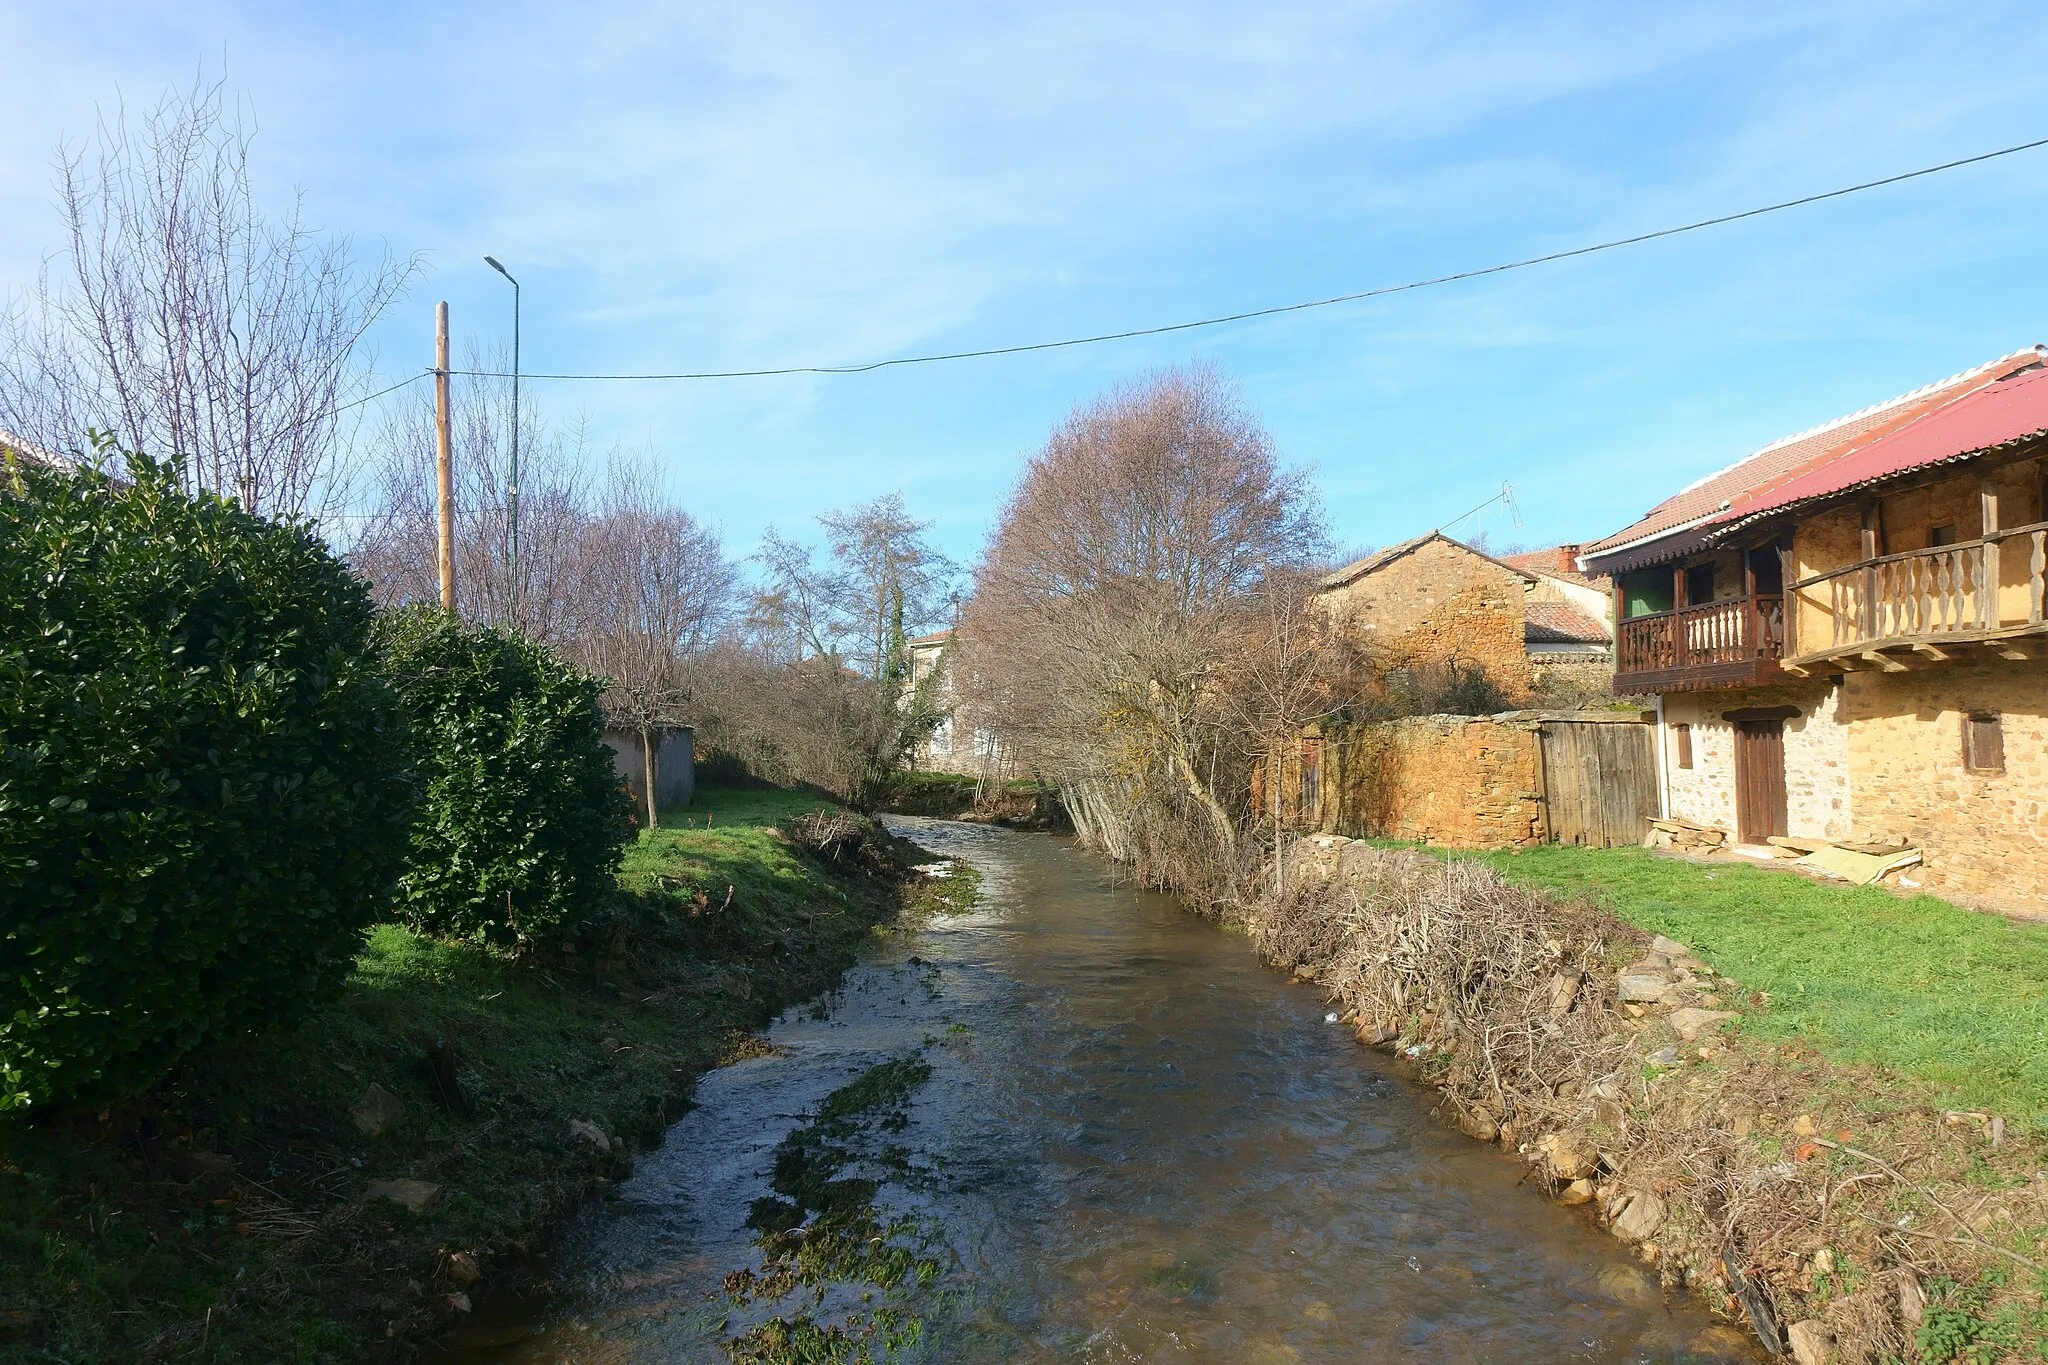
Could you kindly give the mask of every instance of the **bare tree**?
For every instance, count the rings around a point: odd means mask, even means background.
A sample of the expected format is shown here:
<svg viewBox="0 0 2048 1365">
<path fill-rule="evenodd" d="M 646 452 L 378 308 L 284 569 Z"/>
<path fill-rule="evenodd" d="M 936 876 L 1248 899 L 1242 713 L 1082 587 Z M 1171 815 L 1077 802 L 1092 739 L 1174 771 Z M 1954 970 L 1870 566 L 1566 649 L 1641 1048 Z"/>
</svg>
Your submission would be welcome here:
<svg viewBox="0 0 2048 1365">
<path fill-rule="evenodd" d="M 589 601 L 588 618 L 568 648 L 582 665 L 609 680 L 603 703 L 610 724 L 636 733 L 641 741 L 648 828 L 658 827 L 659 740 L 668 730 L 695 720 L 702 702 L 701 670 L 705 653 L 734 612 L 737 574 L 714 532 L 659 497 L 646 464 L 615 455 L 601 512 L 594 522 L 581 559 Z"/>
<path fill-rule="evenodd" d="M 547 644 L 564 646 L 586 628 L 592 595 L 584 561 L 596 514 L 585 468 L 588 461 L 581 423 L 559 431 L 528 402 L 522 404 L 522 473 L 519 501 L 520 543 L 516 589 L 509 559 L 508 458 L 509 391 L 503 381 L 455 375 L 452 432 L 456 483 L 456 570 L 459 612 L 470 620 L 513 628 Z M 366 517 L 350 544 L 349 559 L 369 580 L 384 605 L 438 601 L 433 413 L 431 397 L 416 394 L 378 429 L 373 439 L 375 468 Z M 506 367 L 471 350 L 464 368 L 499 371 Z"/>
<path fill-rule="evenodd" d="M 900 493 L 891 493 L 872 501 L 820 517 L 839 571 L 835 581 L 842 596 L 843 630 L 852 662 L 871 677 L 900 676 L 902 639 L 940 618 L 955 568 L 928 542 L 930 523 L 909 516 Z"/>
<path fill-rule="evenodd" d="M 1275 577 L 1311 568 L 1327 553 L 1320 513 L 1305 476 L 1279 466 L 1266 433 L 1217 373 L 1197 368 L 1164 370 L 1075 410 L 1027 465 L 978 568 L 964 630 L 962 678 L 976 709 L 1059 784 L 1082 833 L 1161 883 L 1215 895 L 1234 873 L 1249 778 L 1247 734 L 1226 693 L 1233 661 L 1262 647 L 1260 606 Z"/>
<path fill-rule="evenodd" d="M 188 487 L 235 497 L 251 510 L 285 517 L 334 511 L 343 495 L 338 408 L 367 390 L 366 332 L 400 295 L 419 267 L 417 258 L 383 257 L 360 265 L 349 237 L 324 234 L 306 224 L 298 197 L 274 218 L 259 204 L 248 164 L 254 133 L 217 83 L 169 95 L 131 124 L 124 111 L 101 123 L 89 146 L 61 148 L 57 181 L 66 242 L 29 293 L 11 305 L 0 328 L 0 422 L 27 440 L 58 450 L 77 448 L 89 427 L 110 433 L 120 445 L 179 460 Z"/>
<path fill-rule="evenodd" d="M 757 556 L 762 581 L 744 620 L 743 639 L 730 641 L 710 660 L 720 682 L 707 692 L 703 733 L 710 747 L 735 756 L 762 776 L 823 786 L 859 808 L 873 804 L 887 780 L 943 719 L 939 676 L 911 677 L 907 635 L 939 618 L 948 602 L 952 567 L 928 542 L 929 524 L 909 516 L 898 494 L 820 517 L 827 534 L 827 555 L 768 528 Z"/>
</svg>

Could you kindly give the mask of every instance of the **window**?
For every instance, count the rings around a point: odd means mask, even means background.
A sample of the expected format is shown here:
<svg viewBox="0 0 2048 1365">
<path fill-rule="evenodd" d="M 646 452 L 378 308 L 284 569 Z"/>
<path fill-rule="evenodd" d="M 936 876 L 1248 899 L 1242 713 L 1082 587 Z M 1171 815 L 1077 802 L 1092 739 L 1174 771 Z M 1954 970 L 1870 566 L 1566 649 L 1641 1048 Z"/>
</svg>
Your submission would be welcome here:
<svg viewBox="0 0 2048 1365">
<path fill-rule="evenodd" d="M 1963 744 L 1965 768 L 1973 772 L 1992 774 L 2004 772 L 2004 748 L 2001 715 L 1994 713 L 1970 713 L 1964 717 Z"/>
<path fill-rule="evenodd" d="M 1688 605 L 1699 605 L 1709 603 L 1715 600 L 1716 577 L 1714 564 L 1708 563 L 1687 568 L 1685 572 L 1686 597 Z"/>
<path fill-rule="evenodd" d="M 1691 769 L 1693 765 L 1692 728 L 1689 723 L 1676 723 L 1671 726 L 1672 736 L 1672 749 L 1675 766 L 1681 769 Z"/>
<path fill-rule="evenodd" d="M 1930 526 L 1929 535 L 1929 548 L 1938 548 L 1953 545 L 1956 541 L 1956 526 L 1952 523 Z"/>
</svg>

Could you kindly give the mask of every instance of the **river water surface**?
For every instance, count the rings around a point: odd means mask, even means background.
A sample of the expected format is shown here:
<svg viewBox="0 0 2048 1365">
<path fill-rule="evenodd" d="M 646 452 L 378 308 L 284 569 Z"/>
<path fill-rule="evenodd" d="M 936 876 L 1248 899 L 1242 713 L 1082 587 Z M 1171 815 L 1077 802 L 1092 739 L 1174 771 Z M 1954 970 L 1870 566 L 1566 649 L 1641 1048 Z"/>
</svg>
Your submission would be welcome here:
<svg viewBox="0 0 2048 1365">
<path fill-rule="evenodd" d="M 889 1058 L 919 1056 L 932 1068 L 886 1136 L 907 1175 L 883 1186 L 886 1210 L 913 1219 L 942 1274 L 909 1297 L 925 1332 L 911 1359 L 1035 1362 L 1730 1361 L 1756 1359 L 1739 1335 L 1686 1304 L 1664 1302 L 1654 1282 L 1613 1239 L 1519 1183 L 1521 1163 L 1448 1128 L 1429 1113 L 1428 1097 L 1327 1017 L 1320 994 L 1262 966 L 1247 943 L 1183 912 L 1170 899 L 1115 885 L 1101 861 L 1061 840 L 973 825 L 901 818 L 890 823 L 939 855 L 971 861 L 985 878 L 979 909 L 882 943 L 833 996 L 791 1012 L 768 1032 L 775 1051 L 704 1076 L 693 1109 L 613 1195 L 590 1208 L 556 1250 L 562 1297 L 516 1341 L 462 1353 L 466 1361 L 724 1362 L 726 1342 L 767 1310 L 732 1308 L 720 1288 L 728 1272 L 762 1264 L 748 1209 L 768 1192 L 777 1146 L 829 1094 Z M 856 1290 L 790 1300 L 820 1317 L 861 1308 Z"/>
</svg>

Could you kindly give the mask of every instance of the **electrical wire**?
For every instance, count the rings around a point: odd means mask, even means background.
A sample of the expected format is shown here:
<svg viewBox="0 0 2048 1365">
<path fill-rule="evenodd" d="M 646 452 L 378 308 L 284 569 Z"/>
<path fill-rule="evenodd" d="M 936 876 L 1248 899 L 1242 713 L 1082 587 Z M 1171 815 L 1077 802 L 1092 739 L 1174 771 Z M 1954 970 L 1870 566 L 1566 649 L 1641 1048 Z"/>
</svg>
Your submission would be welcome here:
<svg viewBox="0 0 2048 1365">
<path fill-rule="evenodd" d="M 1449 274 L 1312 300 L 1181 322 L 1059 340 L 887 359 L 859 364 L 794 366 L 758 369 L 661 373 L 522 373 L 522 379 L 577 381 L 669 381 L 753 378 L 811 374 L 826 375 L 863 374 L 894 367 L 1014 355 L 1175 333 L 1388 296 L 1548 264 L 1689 233 L 1847 196 L 2047 146 L 2048 137 L 1836 189 L 1635 235 Z M 483 378 L 512 378 L 511 372 L 456 370 L 452 373 Z"/>
</svg>

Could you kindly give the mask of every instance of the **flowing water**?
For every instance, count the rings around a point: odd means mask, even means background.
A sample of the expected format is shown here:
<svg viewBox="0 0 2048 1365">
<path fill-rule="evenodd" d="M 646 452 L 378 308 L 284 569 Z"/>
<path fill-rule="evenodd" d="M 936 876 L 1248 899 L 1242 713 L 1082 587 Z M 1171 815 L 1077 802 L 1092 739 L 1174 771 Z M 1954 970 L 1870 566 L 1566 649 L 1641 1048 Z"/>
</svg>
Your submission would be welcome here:
<svg viewBox="0 0 2048 1365">
<path fill-rule="evenodd" d="M 1059 839 L 907 817 L 890 822 L 940 855 L 971 861 L 985 877 L 979 909 L 886 942 L 832 996 L 790 1013 L 768 1032 L 775 1051 L 705 1076 L 693 1109 L 611 1197 L 590 1209 L 557 1248 L 561 1294 L 542 1321 L 479 1323 L 465 1361 L 724 1362 L 726 1342 L 772 1313 L 827 1321 L 892 1301 L 924 1325 L 905 1359 L 1032 1362 L 1725 1361 L 1758 1359 L 1737 1333 L 1658 1293 L 1655 1281 L 1610 1237 L 1520 1183 L 1521 1164 L 1432 1118 L 1427 1095 L 1327 1017 L 1321 995 L 1262 966 L 1245 941 L 1188 915 L 1167 898 L 1115 885 L 1101 861 Z M 830 1286 L 736 1309 L 720 1288 L 730 1271 L 762 1267 L 760 1234 L 747 1223 L 790 1143 L 826 1097 L 889 1059 L 914 1057 L 931 1068 L 895 1114 L 850 1139 L 867 1153 L 881 1222 L 931 1262 L 929 1284 Z"/>
</svg>

